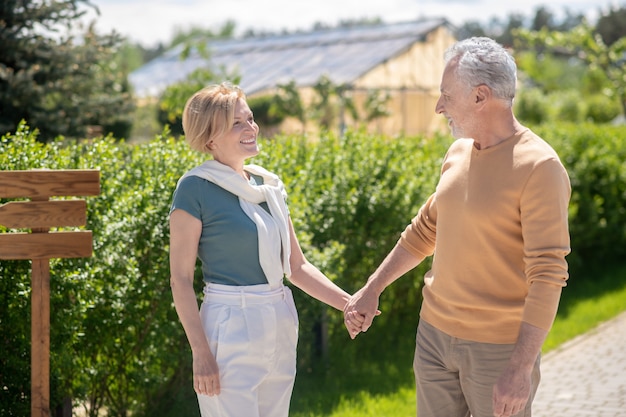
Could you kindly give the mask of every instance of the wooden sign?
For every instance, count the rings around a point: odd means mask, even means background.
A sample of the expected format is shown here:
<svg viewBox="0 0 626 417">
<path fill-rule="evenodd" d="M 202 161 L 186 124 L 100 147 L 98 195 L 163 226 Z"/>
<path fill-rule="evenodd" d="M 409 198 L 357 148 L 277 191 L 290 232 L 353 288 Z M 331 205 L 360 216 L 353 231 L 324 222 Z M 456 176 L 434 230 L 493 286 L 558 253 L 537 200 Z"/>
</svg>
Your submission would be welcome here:
<svg viewBox="0 0 626 417">
<path fill-rule="evenodd" d="M 0 225 L 10 229 L 31 229 L 31 233 L 23 232 L 0 233 L 0 259 L 32 260 L 31 297 L 31 417 L 50 417 L 50 385 L 49 366 L 50 316 L 50 273 L 49 258 L 75 258 L 92 256 L 92 231 L 49 231 L 50 228 L 84 226 L 86 222 L 86 202 L 82 200 L 49 200 L 50 197 L 71 196 L 91 196 L 100 194 L 100 176 L 98 170 L 30 170 L 28 171 L 0 171 L 0 198 L 30 198 L 32 201 L 13 201 L 0 205 Z"/>
</svg>

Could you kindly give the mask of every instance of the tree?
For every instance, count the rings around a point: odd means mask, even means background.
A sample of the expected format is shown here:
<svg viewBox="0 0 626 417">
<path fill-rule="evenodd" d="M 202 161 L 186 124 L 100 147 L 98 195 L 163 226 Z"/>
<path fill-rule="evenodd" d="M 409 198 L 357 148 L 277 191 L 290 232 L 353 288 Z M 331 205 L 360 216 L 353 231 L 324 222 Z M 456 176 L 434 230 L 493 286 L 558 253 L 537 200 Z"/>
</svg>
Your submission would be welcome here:
<svg viewBox="0 0 626 417">
<path fill-rule="evenodd" d="M 596 32 L 599 33 L 603 41 L 606 45 L 611 46 L 621 38 L 626 37 L 626 6 L 620 8 L 612 9 L 607 13 L 602 15 L 598 20 L 596 27 Z"/>
<path fill-rule="evenodd" d="M 603 73 L 611 87 L 605 94 L 614 94 L 619 99 L 622 106 L 622 110 L 626 115 L 626 79 L 624 75 L 626 71 L 626 35 L 608 46 L 599 35 L 592 26 L 586 22 L 567 32 L 552 31 L 545 29 L 538 31 L 521 30 L 517 31 L 517 50 L 528 49 L 542 53 L 556 53 L 581 60 L 588 66 L 590 71 L 595 71 Z"/>
<path fill-rule="evenodd" d="M 380 118 L 389 116 L 391 113 L 388 107 L 389 102 L 392 98 L 388 92 L 384 92 L 378 89 L 371 89 L 373 90 L 368 90 L 365 102 L 365 121 L 370 122 Z"/>
<path fill-rule="evenodd" d="M 80 27 L 78 21 L 86 12 L 83 6 L 94 7 L 88 0 L 59 0 L 48 2 L 32 0 L 5 0 L 0 7 L 0 105 L 0 132 L 14 131 L 21 120 L 26 120 L 31 127 L 40 130 L 39 140 L 48 141 L 58 136 L 74 138 L 86 137 L 90 126 L 97 126 L 105 133 L 111 132 L 120 137 L 129 132 L 133 106 L 126 75 L 118 66 L 114 56 L 122 40 L 120 36 L 114 33 L 102 36 L 95 32 L 93 24 L 86 28 Z M 85 31 L 79 39 L 75 39 L 73 33 L 77 28 Z"/>
<path fill-rule="evenodd" d="M 306 131 L 307 116 L 305 107 L 299 91 L 295 81 L 291 80 L 290 82 L 278 85 L 278 91 L 275 97 L 275 102 L 280 112 L 296 118 L 302 124 L 302 132 Z"/>
<path fill-rule="evenodd" d="M 487 33 L 481 24 L 481 23 L 475 20 L 471 20 L 464 23 L 456 32 L 456 37 L 460 40 L 466 39 L 471 37 L 478 36 L 476 37 L 488 36 Z"/>
<path fill-rule="evenodd" d="M 350 94 L 351 86 L 343 84 L 339 85 L 334 84 L 327 75 L 322 75 L 313 87 L 317 97 L 312 102 L 309 108 L 313 119 L 317 121 L 319 125 L 322 129 L 327 130 L 333 127 L 339 117 L 339 123 L 338 127 L 342 134 L 345 129 L 345 112 L 348 111 L 354 120 L 358 120 L 358 114 L 355 106 Z"/>
<path fill-rule="evenodd" d="M 553 20 L 554 22 L 554 17 L 551 11 L 544 7 L 543 6 L 536 9 L 535 17 L 534 18 L 531 27 L 532 30 L 539 30 L 543 28 L 553 29 L 554 27 Z"/>
<path fill-rule="evenodd" d="M 188 99 L 195 93 L 210 84 L 220 82 L 225 79 L 235 84 L 240 83 L 240 76 L 234 73 L 228 75 L 225 68 L 221 68 L 222 73 L 217 73 L 208 68 L 209 63 L 207 60 L 207 67 L 202 67 L 195 70 L 183 81 L 168 86 L 159 98 L 158 113 L 158 121 L 163 126 L 170 125 L 171 133 L 176 136 L 183 135 L 182 124 L 182 115 L 184 107 Z"/>
<path fill-rule="evenodd" d="M 513 13 L 508 16 L 508 21 L 502 26 L 503 30 L 501 34 L 494 39 L 506 47 L 512 46 L 514 40 L 513 33 L 516 29 L 524 27 L 524 15 L 517 13 Z"/>
<path fill-rule="evenodd" d="M 179 44 L 192 44 L 199 42 L 205 44 L 208 39 L 224 39 L 231 38 L 234 36 L 236 25 L 234 21 L 228 20 L 215 34 L 212 30 L 194 26 L 185 29 L 177 28 L 171 41 L 169 47 L 171 48 Z"/>
<path fill-rule="evenodd" d="M 169 86 L 165 89 L 159 98 L 157 120 L 163 126 L 168 125 L 172 134 L 176 136 L 183 134 L 182 125 L 182 113 L 187 100 L 196 92 L 210 84 L 227 80 L 235 84 L 239 84 L 241 78 L 236 71 L 229 71 L 224 65 L 217 68 L 211 65 L 211 55 L 209 41 L 213 39 L 232 38 L 235 28 L 235 22 L 227 21 L 217 33 L 194 27 L 185 32 L 177 31 L 171 43 L 171 47 L 182 44 L 182 50 L 178 56 L 181 61 L 188 60 L 191 56 L 205 60 L 206 64 L 189 73 L 185 79 Z"/>
</svg>

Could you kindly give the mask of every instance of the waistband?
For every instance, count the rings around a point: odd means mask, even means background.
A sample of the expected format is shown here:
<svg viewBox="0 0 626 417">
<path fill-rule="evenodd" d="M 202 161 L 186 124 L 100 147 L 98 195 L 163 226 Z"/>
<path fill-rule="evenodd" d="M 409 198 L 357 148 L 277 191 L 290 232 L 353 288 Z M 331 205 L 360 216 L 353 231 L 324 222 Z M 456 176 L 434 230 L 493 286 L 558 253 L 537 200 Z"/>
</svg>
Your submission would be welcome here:
<svg viewBox="0 0 626 417">
<path fill-rule="evenodd" d="M 270 304 L 282 301 L 287 298 L 290 294 L 289 288 L 282 284 L 278 288 L 265 284 L 246 286 L 234 286 L 210 283 L 206 283 L 203 290 L 205 302 L 211 302 L 229 305 L 239 305 L 243 307 L 250 304 Z"/>
</svg>

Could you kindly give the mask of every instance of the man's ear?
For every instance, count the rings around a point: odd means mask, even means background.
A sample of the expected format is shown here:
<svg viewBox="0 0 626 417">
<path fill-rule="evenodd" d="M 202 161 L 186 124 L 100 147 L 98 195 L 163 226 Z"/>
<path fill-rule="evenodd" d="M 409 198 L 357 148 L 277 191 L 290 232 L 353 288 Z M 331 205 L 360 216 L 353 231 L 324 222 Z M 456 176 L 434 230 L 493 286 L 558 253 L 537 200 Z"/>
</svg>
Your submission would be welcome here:
<svg viewBox="0 0 626 417">
<path fill-rule="evenodd" d="M 491 89 L 487 86 L 483 84 L 475 88 L 475 96 L 474 94 L 475 99 L 475 103 L 479 105 L 484 105 L 487 101 L 492 95 Z"/>
</svg>

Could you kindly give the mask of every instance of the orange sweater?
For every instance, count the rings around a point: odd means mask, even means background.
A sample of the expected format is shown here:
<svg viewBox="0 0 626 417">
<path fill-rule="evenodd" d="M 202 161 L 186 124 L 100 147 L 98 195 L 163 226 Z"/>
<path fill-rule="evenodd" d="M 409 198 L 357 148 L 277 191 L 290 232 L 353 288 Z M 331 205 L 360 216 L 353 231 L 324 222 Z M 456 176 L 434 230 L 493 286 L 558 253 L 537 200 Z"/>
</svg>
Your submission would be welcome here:
<svg viewBox="0 0 626 417">
<path fill-rule="evenodd" d="M 450 336 L 486 343 L 507 344 L 516 342 L 521 321 L 549 331 L 555 317 L 562 288 L 566 285 L 568 267 L 565 257 L 570 251 L 568 224 L 568 207 L 571 189 L 568 176 L 555 151 L 544 141 L 528 129 L 494 146 L 483 150 L 476 149 L 471 139 L 456 139 L 446 154 L 437 188 L 402 234 L 398 244 L 420 258 L 434 254 L 432 268 L 424 277 L 423 300 L 420 317 Z"/>
</svg>

